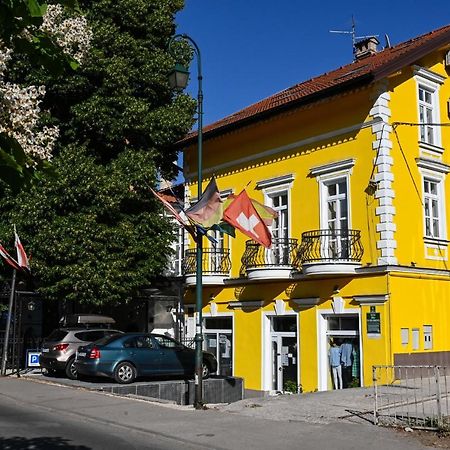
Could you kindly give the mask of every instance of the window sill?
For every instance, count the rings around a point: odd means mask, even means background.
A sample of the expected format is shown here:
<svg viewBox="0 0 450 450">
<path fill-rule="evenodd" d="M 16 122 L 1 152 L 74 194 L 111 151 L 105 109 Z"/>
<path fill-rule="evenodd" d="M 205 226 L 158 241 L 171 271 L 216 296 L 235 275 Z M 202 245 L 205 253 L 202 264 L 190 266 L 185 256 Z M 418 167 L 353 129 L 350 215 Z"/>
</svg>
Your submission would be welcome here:
<svg viewBox="0 0 450 450">
<path fill-rule="evenodd" d="M 424 237 L 423 239 L 425 244 L 432 244 L 437 245 L 441 247 L 448 246 L 450 243 L 450 241 L 446 239 L 440 238 Z"/>
<path fill-rule="evenodd" d="M 444 152 L 444 148 L 443 147 L 432 144 L 430 144 L 425 142 L 419 141 L 419 148 L 423 150 L 426 150 L 434 154 L 442 156 Z"/>
</svg>

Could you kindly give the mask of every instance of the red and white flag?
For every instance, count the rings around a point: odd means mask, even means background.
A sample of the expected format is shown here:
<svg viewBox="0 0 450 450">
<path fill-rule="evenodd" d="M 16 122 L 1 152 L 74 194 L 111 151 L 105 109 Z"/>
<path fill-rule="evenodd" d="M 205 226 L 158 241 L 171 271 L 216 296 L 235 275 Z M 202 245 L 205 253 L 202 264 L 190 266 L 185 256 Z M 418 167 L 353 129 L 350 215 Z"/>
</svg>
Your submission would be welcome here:
<svg viewBox="0 0 450 450">
<path fill-rule="evenodd" d="M 246 235 L 266 248 L 270 248 L 272 243 L 271 234 L 268 228 L 258 213 L 244 189 L 229 205 L 225 210 L 223 214 L 223 219 Z"/>
<path fill-rule="evenodd" d="M 17 262 L 19 266 L 22 270 L 30 271 L 29 261 L 27 256 L 16 230 L 15 231 L 15 245 L 17 252 Z"/>
<path fill-rule="evenodd" d="M 193 228 L 189 223 L 188 219 L 185 215 L 184 211 L 178 212 L 165 197 L 165 195 L 157 192 L 150 188 L 150 190 L 158 200 L 162 202 L 165 207 L 175 218 L 191 235 L 195 240 L 196 238 L 195 232 Z"/>
<path fill-rule="evenodd" d="M 17 261 L 6 251 L 4 247 L 0 244 L 0 255 L 5 261 L 8 264 L 16 270 L 17 270 L 21 271 L 22 269 L 19 265 Z"/>
</svg>

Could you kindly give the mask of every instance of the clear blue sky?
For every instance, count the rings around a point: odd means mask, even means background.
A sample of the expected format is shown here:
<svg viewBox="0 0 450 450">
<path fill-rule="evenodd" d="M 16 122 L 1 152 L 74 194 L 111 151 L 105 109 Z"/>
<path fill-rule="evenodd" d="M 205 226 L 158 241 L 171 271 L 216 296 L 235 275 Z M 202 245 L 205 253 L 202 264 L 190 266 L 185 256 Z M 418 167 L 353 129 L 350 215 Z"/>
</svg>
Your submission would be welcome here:
<svg viewBox="0 0 450 450">
<path fill-rule="evenodd" d="M 351 30 L 351 16 L 354 15 L 357 35 L 379 35 L 380 42 L 384 45 L 384 34 L 388 34 L 392 45 L 435 29 L 450 23 L 450 0 L 430 0 L 426 2 L 414 0 L 341 1 L 271 0 L 185 0 L 185 8 L 176 16 L 177 32 L 186 33 L 195 40 L 201 50 L 204 81 L 204 123 L 208 124 L 237 111 L 255 102 L 300 82 L 348 63 L 352 61 L 351 36 L 332 34 L 329 30 Z M 197 92 L 196 65 L 191 66 L 192 77 L 189 90 L 194 97 Z"/>
</svg>

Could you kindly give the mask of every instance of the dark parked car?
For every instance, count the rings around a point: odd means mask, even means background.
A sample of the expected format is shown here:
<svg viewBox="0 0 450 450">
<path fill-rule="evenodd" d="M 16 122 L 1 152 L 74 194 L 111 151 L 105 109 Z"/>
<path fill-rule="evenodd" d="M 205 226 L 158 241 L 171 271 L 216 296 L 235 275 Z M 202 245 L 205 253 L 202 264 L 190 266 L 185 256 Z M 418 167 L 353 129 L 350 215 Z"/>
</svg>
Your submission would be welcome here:
<svg viewBox="0 0 450 450">
<path fill-rule="evenodd" d="M 79 346 L 88 344 L 103 338 L 115 335 L 122 332 L 117 330 L 109 329 L 97 325 L 95 328 L 59 328 L 54 330 L 45 340 L 42 347 L 40 358 L 40 366 L 49 373 L 64 372 L 69 379 L 77 379 L 77 374 L 74 364 L 76 351 Z"/>
<path fill-rule="evenodd" d="M 89 345 L 79 347 L 75 363 L 76 369 L 80 375 L 95 376 L 104 376 L 113 378 L 119 383 L 123 384 L 132 383 L 137 377 L 144 376 L 170 375 L 190 377 L 194 375 L 195 363 L 195 350 L 186 347 L 172 338 L 163 335 L 143 333 L 127 333 L 106 338 Z M 203 377 L 208 378 L 210 374 L 217 371 L 217 362 L 213 354 L 203 351 Z"/>
</svg>

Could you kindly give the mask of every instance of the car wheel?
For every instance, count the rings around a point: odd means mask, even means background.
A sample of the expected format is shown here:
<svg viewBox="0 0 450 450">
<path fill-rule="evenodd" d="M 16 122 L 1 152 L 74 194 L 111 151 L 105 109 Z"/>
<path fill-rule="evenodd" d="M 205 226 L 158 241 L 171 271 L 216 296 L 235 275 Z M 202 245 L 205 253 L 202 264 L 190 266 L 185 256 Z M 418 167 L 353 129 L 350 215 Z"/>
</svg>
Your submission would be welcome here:
<svg viewBox="0 0 450 450">
<path fill-rule="evenodd" d="M 123 362 L 118 364 L 114 372 L 114 377 L 115 381 L 121 384 L 128 384 L 133 382 L 136 378 L 136 369 L 131 363 L 127 362 Z"/>
<path fill-rule="evenodd" d="M 74 380 L 78 378 L 77 375 L 77 371 L 74 362 L 75 362 L 75 358 L 74 357 L 70 359 L 69 360 L 65 369 L 66 376 L 70 379 Z"/>
<path fill-rule="evenodd" d="M 208 364 L 209 363 L 203 362 L 202 365 L 202 378 L 205 379 L 209 378 L 210 374 L 210 368 Z"/>
</svg>

